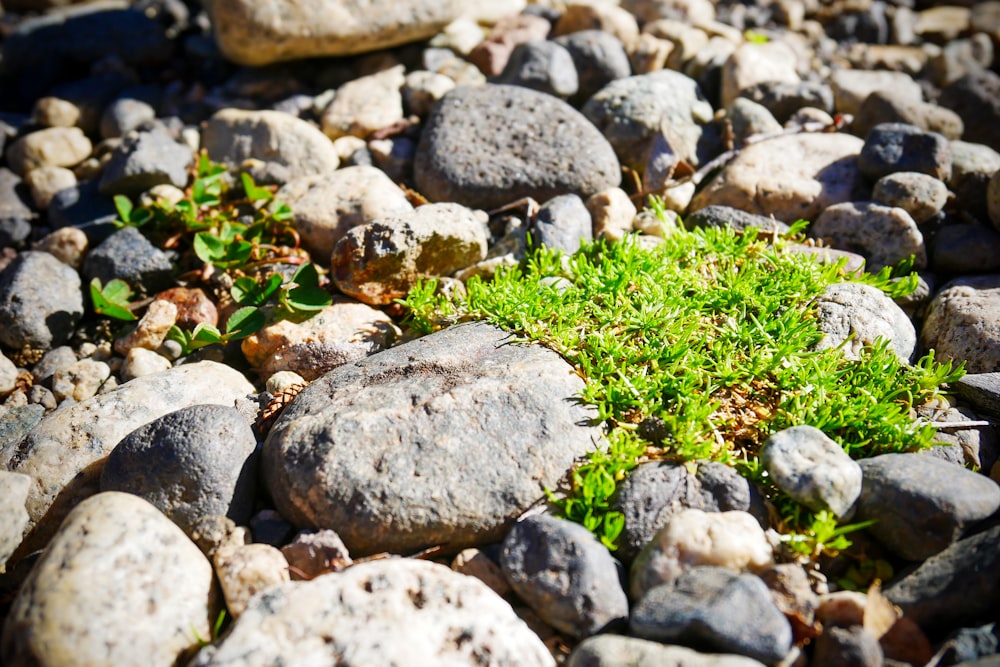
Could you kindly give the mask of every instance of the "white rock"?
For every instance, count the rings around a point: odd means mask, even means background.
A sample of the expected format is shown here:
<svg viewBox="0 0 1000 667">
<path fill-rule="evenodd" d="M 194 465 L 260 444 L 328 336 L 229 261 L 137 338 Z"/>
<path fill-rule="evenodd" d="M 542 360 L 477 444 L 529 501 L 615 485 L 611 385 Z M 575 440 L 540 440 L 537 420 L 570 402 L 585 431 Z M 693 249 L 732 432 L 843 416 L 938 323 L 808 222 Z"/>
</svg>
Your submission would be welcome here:
<svg viewBox="0 0 1000 667">
<path fill-rule="evenodd" d="M 872 344 L 879 338 L 888 339 L 901 362 L 908 363 L 916 345 L 916 334 L 913 324 L 900 307 L 879 289 L 862 283 L 842 283 L 829 286 L 818 301 L 818 324 L 825 337 L 815 346 L 819 350 L 837 347 L 846 342 L 841 349 L 847 359 L 858 360 L 863 348 Z"/>
<path fill-rule="evenodd" d="M 21 542 L 23 532 L 28 523 L 29 518 L 25 508 L 25 503 L 32 480 L 28 476 L 0 470 L 0 574 L 5 571 L 4 564 Z"/>
<path fill-rule="evenodd" d="M 78 402 L 95 396 L 111 375 L 111 368 L 104 362 L 91 359 L 82 359 L 72 364 L 60 368 L 52 375 L 52 391 L 57 400 L 62 401 L 68 398 Z"/>
<path fill-rule="evenodd" d="M 233 618 L 238 618 L 246 608 L 248 602 L 253 595 L 273 585 L 290 581 L 288 563 L 280 550 L 267 544 L 223 545 L 215 551 L 213 558 L 215 569 L 226 601 L 227 609 Z"/>
<path fill-rule="evenodd" d="M 170 328 L 178 321 L 178 307 L 174 303 L 159 298 L 151 303 L 133 331 L 115 341 L 114 347 L 116 352 L 125 355 L 134 348 L 143 348 L 154 351 L 162 345 Z"/>
<path fill-rule="evenodd" d="M 740 91 L 761 82 L 770 81 L 790 83 L 797 83 L 801 80 L 796 71 L 796 53 L 790 46 L 780 41 L 774 41 L 761 44 L 748 42 L 737 47 L 723 67 L 721 77 L 721 106 L 726 107 L 739 95 Z"/>
<path fill-rule="evenodd" d="M 332 139 L 347 135 L 366 138 L 377 130 L 402 120 L 403 112 L 401 89 L 405 81 L 403 64 L 374 74 L 357 78 L 345 84 L 338 89 L 334 98 L 321 117 L 321 125 L 324 133 Z"/>
<path fill-rule="evenodd" d="M 127 382 L 136 378 L 150 375 L 169 370 L 172 366 L 171 361 L 155 351 L 139 347 L 133 347 L 127 354 L 124 362 L 121 367 L 120 374 L 123 381 Z"/>
<path fill-rule="evenodd" d="M 266 382 L 266 391 L 272 394 L 277 394 L 295 385 L 304 385 L 306 382 L 302 376 L 292 371 L 278 371 L 270 376 Z"/>
<path fill-rule="evenodd" d="M 0 350 L 0 398 L 5 398 L 15 389 L 18 373 L 17 368 L 12 361 L 5 356 Z"/>
</svg>

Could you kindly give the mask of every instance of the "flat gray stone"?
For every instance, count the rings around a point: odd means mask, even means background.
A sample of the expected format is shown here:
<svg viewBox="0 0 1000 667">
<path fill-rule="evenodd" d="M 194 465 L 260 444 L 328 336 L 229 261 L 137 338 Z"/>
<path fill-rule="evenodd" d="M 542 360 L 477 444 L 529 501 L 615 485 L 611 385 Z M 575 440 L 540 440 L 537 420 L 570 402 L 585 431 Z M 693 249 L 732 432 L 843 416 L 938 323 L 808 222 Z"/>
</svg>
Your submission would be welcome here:
<svg viewBox="0 0 1000 667">
<path fill-rule="evenodd" d="M 539 638 L 514 613 L 509 604 L 476 578 L 458 574 L 437 563 L 407 559 L 386 559 L 364 563 L 308 581 L 279 584 L 255 596 L 220 643 L 199 653 L 191 667 L 264 667 L 270 665 L 339 665 L 343 667 L 366 667 L 372 665 L 422 665 L 552 667 L 556 664 Z"/>
<path fill-rule="evenodd" d="M 16 351 L 25 346 L 44 350 L 58 345 L 68 339 L 83 314 L 83 296 L 79 274 L 47 252 L 28 251 L 20 253 L 0 274 L 0 343 Z"/>
<path fill-rule="evenodd" d="M 422 132 L 415 159 L 414 172 L 418 190 L 432 201 L 451 201 L 478 208 L 492 209 L 529 196 L 541 202 L 558 195 L 572 193 L 584 198 L 620 183 L 620 168 L 610 144 L 587 119 L 566 103 L 549 95 L 517 86 L 485 85 L 459 87 L 445 95 L 431 113 Z"/>
<path fill-rule="evenodd" d="M 105 165 L 98 188 L 102 194 L 113 195 L 120 194 L 135 197 L 156 185 L 169 184 L 183 189 L 188 183 L 188 168 L 195 159 L 191 149 L 178 143 L 163 129 L 158 128 L 147 132 L 140 132 L 126 136 Z"/>
<path fill-rule="evenodd" d="M 988 373 L 969 373 L 951 386 L 959 397 L 970 404 L 976 409 L 987 413 L 995 417 L 1000 417 L 1000 372 L 992 372 Z"/>
<path fill-rule="evenodd" d="M 516 517 L 544 496 L 543 487 L 553 488 L 575 459 L 600 443 L 600 429 L 584 425 L 594 414 L 573 401 L 583 382 L 557 354 L 541 347 L 510 344 L 509 335 L 487 324 L 459 325 L 335 369 L 307 387 L 285 410 L 264 443 L 263 475 L 278 510 L 299 527 L 335 529 L 353 553 L 361 555 L 384 551 L 403 553 L 441 544 L 450 550 L 500 540 Z"/>
<path fill-rule="evenodd" d="M 0 653 L 9 667 L 27 667 L 31 665 L 112 664 L 123 667 L 169 667 L 181 663 L 199 647 L 195 636 L 210 637 L 210 624 L 219 608 L 211 565 L 184 533 L 147 502 L 133 495 L 113 492 L 100 494 L 83 502 L 70 514 L 25 581 L 11 607 L 0 641 Z"/>
</svg>

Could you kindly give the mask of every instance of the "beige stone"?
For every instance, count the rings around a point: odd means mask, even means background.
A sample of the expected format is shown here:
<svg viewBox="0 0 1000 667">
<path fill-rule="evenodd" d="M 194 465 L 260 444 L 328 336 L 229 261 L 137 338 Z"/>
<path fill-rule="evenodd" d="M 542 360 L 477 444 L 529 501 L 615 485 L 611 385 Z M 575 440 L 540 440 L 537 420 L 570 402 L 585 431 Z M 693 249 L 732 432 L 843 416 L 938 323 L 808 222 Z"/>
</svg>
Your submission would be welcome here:
<svg viewBox="0 0 1000 667">
<path fill-rule="evenodd" d="M 234 619 L 239 617 L 244 611 L 249 600 L 253 595 L 273 585 L 291 581 L 287 561 L 280 550 L 267 544 L 256 543 L 254 544 L 222 546 L 214 552 L 213 561 L 227 605 L 227 609 Z"/>
<path fill-rule="evenodd" d="M 77 184 L 77 178 L 73 171 L 63 167 L 47 165 L 29 171 L 25 177 L 25 182 L 29 185 L 34 203 L 39 210 L 46 210 L 53 197 L 61 190 L 72 187 Z"/>
<path fill-rule="evenodd" d="M 636 208 L 626 193 L 621 188 L 611 188 L 590 196 L 586 202 L 586 206 L 592 217 L 594 238 L 613 240 L 621 240 L 627 234 L 633 230 L 633 221 L 637 212 Z"/>
<path fill-rule="evenodd" d="M 758 83 L 770 81 L 789 83 L 798 83 L 800 78 L 796 71 L 796 53 L 789 45 L 779 41 L 763 43 L 748 42 L 741 45 L 735 50 L 723 66 L 721 76 L 721 106 L 727 106 L 739 95 L 740 91 Z"/>
<path fill-rule="evenodd" d="M 53 231 L 41 239 L 33 246 L 35 250 L 40 250 L 50 253 L 62 262 L 76 269 L 81 268 L 89 243 L 85 233 L 77 227 L 65 227 Z"/>
<path fill-rule="evenodd" d="M 321 122 L 323 132 L 332 139 L 348 135 L 367 138 L 375 131 L 393 124 L 403 119 L 403 113 L 401 89 L 405 81 L 404 68 L 401 64 L 378 73 L 358 78 L 346 83 L 338 89 L 332 101 L 322 115 Z"/>
<path fill-rule="evenodd" d="M 888 91 L 894 98 L 918 103 L 922 101 L 922 88 L 911 76 L 901 72 L 854 70 L 839 70 L 831 73 L 830 84 L 833 91 L 836 110 L 841 113 L 857 114 L 866 98 L 876 91 Z"/>
<path fill-rule="evenodd" d="M 54 127 L 36 131 L 22 137 L 12 143 L 6 151 L 8 166 L 16 173 L 22 176 L 33 169 L 43 166 L 71 167 L 79 163 L 89 156 L 92 150 L 92 145 L 81 129 L 74 127 Z"/>
<path fill-rule="evenodd" d="M 157 299 L 151 303 L 133 331 L 115 341 L 114 347 L 116 352 L 123 355 L 127 354 L 132 348 L 139 347 L 154 350 L 162 345 L 170 328 L 177 322 L 178 314 L 178 308 L 173 302 Z"/>
</svg>

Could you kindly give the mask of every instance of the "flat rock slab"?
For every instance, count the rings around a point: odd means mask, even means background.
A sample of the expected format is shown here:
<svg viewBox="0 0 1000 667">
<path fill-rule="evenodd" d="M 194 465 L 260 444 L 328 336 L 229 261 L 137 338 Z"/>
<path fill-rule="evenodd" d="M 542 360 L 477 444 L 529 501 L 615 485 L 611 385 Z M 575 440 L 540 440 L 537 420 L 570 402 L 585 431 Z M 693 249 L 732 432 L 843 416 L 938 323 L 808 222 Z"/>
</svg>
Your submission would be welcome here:
<svg viewBox="0 0 1000 667">
<path fill-rule="evenodd" d="M 593 449 L 601 439 L 600 430 L 585 424 L 596 415 L 574 401 L 584 383 L 562 358 L 543 347 L 510 344 L 510 335 L 484 323 L 456 326 L 336 369 L 311 384 L 288 406 L 264 443 L 263 474 L 279 512 L 300 527 L 333 529 L 356 556 L 384 551 L 402 553 L 440 544 L 450 549 L 498 541 L 515 518 L 544 495 L 543 488 L 554 487 L 576 458 Z"/>
<path fill-rule="evenodd" d="M 505 14 L 516 14 L 525 4 L 523 0 L 385 0 L 363 1 L 353 0 L 221 0 L 212 4 L 213 27 L 219 47 L 225 57 L 241 65 L 257 66 L 283 61 L 315 57 L 348 55 L 373 51 L 430 38 L 452 21 L 462 17 L 477 20 L 494 19 Z"/>
<path fill-rule="evenodd" d="M 459 86 L 445 95 L 434 108 L 423 131 L 415 159 L 414 172 L 419 191 L 433 201 L 451 201 L 475 208 L 495 208 L 529 196 L 541 203 L 561 194 L 576 194 L 584 198 L 620 183 L 620 167 L 612 147 L 596 127 L 580 113 L 558 98 L 522 87 L 501 85 Z"/>
</svg>

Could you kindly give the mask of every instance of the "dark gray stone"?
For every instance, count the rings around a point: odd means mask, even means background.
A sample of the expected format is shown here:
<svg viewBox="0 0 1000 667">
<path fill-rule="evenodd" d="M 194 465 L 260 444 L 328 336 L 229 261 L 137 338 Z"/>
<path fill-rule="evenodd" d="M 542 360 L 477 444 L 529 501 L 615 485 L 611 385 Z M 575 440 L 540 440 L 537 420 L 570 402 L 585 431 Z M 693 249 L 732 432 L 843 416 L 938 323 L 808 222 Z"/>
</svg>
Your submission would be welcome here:
<svg viewBox="0 0 1000 667">
<path fill-rule="evenodd" d="M 46 252 L 28 251 L 19 254 L 7 268 L 0 272 L 0 343 L 17 351 L 26 346 L 44 350 L 66 341 L 83 314 L 83 297 L 80 278 L 76 271 Z"/>
<path fill-rule="evenodd" d="M 733 207 L 720 205 L 709 205 L 692 213 L 684 218 L 685 226 L 690 229 L 712 227 L 730 227 L 741 232 L 752 227 L 762 231 L 771 232 L 782 234 L 789 230 L 788 225 L 771 217 L 746 212 Z"/>
<path fill-rule="evenodd" d="M 592 221 L 591 216 L 582 199 L 574 193 L 553 198 L 543 204 L 539 210 L 531 233 L 533 243 L 560 250 L 568 254 L 575 253 L 580 247 L 581 242 L 593 240 Z"/>
<path fill-rule="evenodd" d="M 249 524 L 254 543 L 264 543 L 279 548 L 287 544 L 296 532 L 296 528 L 286 520 L 276 511 L 265 509 L 254 515 L 250 520 Z"/>
<path fill-rule="evenodd" d="M 120 194 L 135 197 L 156 185 L 169 184 L 182 188 L 187 185 L 188 168 L 194 159 L 191 149 L 174 141 L 162 128 L 131 134 L 125 138 L 112 155 L 104 169 L 98 189 L 102 194 L 113 195 Z"/>
<path fill-rule="evenodd" d="M 168 256 L 154 246 L 135 227 L 125 227 L 110 236 L 87 255 L 82 272 L 88 283 L 95 277 L 100 279 L 103 285 L 116 278 L 126 281 L 133 289 L 144 289 L 149 295 L 164 289 L 171 285 L 173 264 Z"/>
<path fill-rule="evenodd" d="M 25 406 L 11 407 L 0 414 L 0 449 L 14 446 L 19 441 L 41 420 L 46 410 L 42 405 L 30 404 Z"/>
<path fill-rule="evenodd" d="M 577 73 L 574 62 L 567 49 L 553 41 L 540 40 L 521 43 L 515 47 L 503 71 L 496 79 L 494 83 L 520 86 L 565 99 L 577 93 L 579 86 Z"/>
<path fill-rule="evenodd" d="M 996 663 L 1000 663 L 1000 637 L 996 623 L 989 623 L 981 626 L 961 628 L 951 635 L 945 642 L 939 665 L 948 666 L 991 657 Z"/>
<path fill-rule="evenodd" d="M 592 450 L 601 437 L 599 428 L 586 426 L 595 414 L 573 400 L 584 384 L 560 356 L 542 347 L 511 344 L 508 334 L 483 323 L 456 326 L 337 368 L 311 384 L 286 408 L 264 442 L 263 474 L 277 509 L 297 526 L 335 529 L 353 553 L 361 555 L 385 551 L 403 553 L 441 544 L 448 550 L 498 541 L 517 517 L 545 495 L 542 488 L 554 486 L 578 456 Z"/>
<path fill-rule="evenodd" d="M 622 164 L 641 171 L 647 162 L 652 142 L 662 123 L 668 124 L 678 141 L 677 147 L 682 158 L 694 164 L 698 163 L 698 145 L 703 133 L 701 123 L 711 120 L 712 110 L 696 82 L 683 74 L 669 70 L 661 70 L 652 73 L 632 76 L 613 81 L 596 93 L 583 107 L 582 112 L 608 139 Z"/>
<path fill-rule="evenodd" d="M 61 368 L 74 363 L 78 360 L 76 355 L 72 348 L 63 344 L 48 351 L 44 355 L 31 369 L 35 384 L 49 381 L 54 373 Z"/>
<path fill-rule="evenodd" d="M 915 454 L 886 454 L 858 462 L 863 469 L 863 484 L 856 515 L 858 521 L 875 520 L 867 530 L 894 553 L 909 560 L 923 560 L 941 551 L 957 540 L 967 528 L 993 514 L 1000 506 L 1000 487 L 990 478 L 934 457 Z"/>
<path fill-rule="evenodd" d="M 939 634 L 948 629 L 981 622 L 983 618 L 996 613 L 996 605 L 1000 595 L 1000 577 L 996 576 L 1000 563 L 1000 526 L 995 526 L 983 532 L 959 541 L 926 560 L 915 569 L 896 581 L 884 591 L 887 598 L 902 609 L 905 615 L 924 629 Z"/>
<path fill-rule="evenodd" d="M 790 624 L 775 605 L 767 588 L 760 578 L 751 574 L 739 574 L 720 567 L 703 566 L 692 568 L 683 574 L 674 585 L 661 585 L 650 590 L 633 609 L 630 621 L 630 633 L 638 637 L 668 643 L 680 644 L 701 650 L 744 655 L 769 664 L 781 661 L 791 649 L 793 636 Z"/>
<path fill-rule="evenodd" d="M 958 397 L 972 405 L 975 409 L 986 413 L 994 417 L 1000 417 L 1000 372 L 990 372 L 988 373 L 971 373 L 966 375 L 951 386 Z"/>
<path fill-rule="evenodd" d="M 832 667 L 882 667 L 884 660 L 883 652 L 878 640 L 872 633 L 861 626 L 853 626 L 849 628 L 831 626 L 824 629 L 821 635 L 816 639 L 812 662 L 817 665 Z"/>
<path fill-rule="evenodd" d="M 949 275 L 964 275 L 980 273 L 993 273 L 1000 272 L 1000 255 L 997 251 L 1000 246 L 1000 231 L 989 225 L 976 222 L 944 225 L 935 236 L 930 252 L 931 259 L 930 268 L 937 273 Z"/>
<path fill-rule="evenodd" d="M 603 30 L 583 30 L 558 37 L 554 41 L 564 47 L 570 54 L 578 73 L 579 87 L 577 93 L 568 100 L 575 106 L 581 105 L 603 87 L 614 80 L 627 77 L 631 74 L 631 66 L 625 48 L 617 37 Z"/>
<path fill-rule="evenodd" d="M 445 95 L 430 114 L 418 145 L 414 168 L 417 189 L 433 201 L 454 201 L 471 207 L 496 208 L 525 196 L 544 201 L 561 194 L 574 193 L 584 198 L 620 183 L 620 168 L 610 145 L 582 115 L 567 104 L 549 95 L 516 86 L 485 85 L 459 87 Z"/>
<path fill-rule="evenodd" d="M 740 91 L 740 96 L 745 97 L 762 105 L 770 111 L 778 122 L 783 124 L 800 109 L 806 107 L 817 108 L 832 114 L 834 109 L 834 98 L 832 90 L 828 84 L 820 82 L 806 81 L 795 83 L 776 81 L 765 81 L 746 88 Z"/>
<path fill-rule="evenodd" d="M 590 531 L 578 524 L 546 515 L 535 515 L 522 520 L 514 525 L 504 540 L 500 563 L 504 575 L 516 593 L 549 625 L 576 638 L 586 637 L 625 625 L 628 615 L 628 600 L 621 583 L 621 565 Z"/>
<path fill-rule="evenodd" d="M 610 634 L 605 634 L 589 638 L 579 644 L 570 655 L 566 663 L 567 667 L 763 667 L 762 663 L 747 657 L 728 654 L 716 654 L 700 653 L 681 646 L 667 645 L 657 642 Z"/>
<path fill-rule="evenodd" d="M 866 178 L 873 182 L 888 174 L 903 171 L 911 171 L 927 174 L 946 182 L 950 178 L 952 157 L 948 140 L 941 134 L 921 130 L 915 126 L 901 123 L 884 123 L 874 126 L 866 136 L 864 145 L 858 157 L 858 165 L 861 172 Z"/>
<path fill-rule="evenodd" d="M 667 522 L 672 515 L 683 509 L 690 508 L 721 512 L 734 510 L 749 511 L 759 520 L 766 519 L 766 511 L 761 506 L 760 499 L 745 478 L 728 466 L 710 462 L 700 462 L 696 474 L 691 475 L 685 465 L 666 462 L 652 462 L 639 465 L 618 487 L 612 503 L 614 509 L 624 514 L 625 526 L 619 540 L 619 549 L 616 555 L 629 563 Z"/>
<path fill-rule="evenodd" d="M 200 519 L 208 515 L 225 515 L 242 526 L 250 519 L 254 498 L 257 472 L 256 439 L 249 424 L 235 408 L 217 405 L 195 405 L 165 415 L 133 431 L 118 443 L 108 456 L 101 474 L 100 491 L 120 491 L 142 497 L 156 507 L 190 535 Z"/>
<path fill-rule="evenodd" d="M 867 5 L 864 11 L 846 11 L 837 13 L 830 22 L 825 25 L 827 36 L 842 42 L 860 42 L 868 44 L 886 44 L 889 36 L 889 26 L 886 16 L 886 6 L 884 2 L 875 1 Z"/>
<path fill-rule="evenodd" d="M 92 247 L 102 242 L 117 230 L 113 223 L 119 217 L 111 197 L 100 194 L 98 190 L 98 181 L 94 179 L 81 182 L 75 186 L 60 191 L 53 197 L 47 210 L 49 224 L 55 229 L 70 226 L 79 228 L 85 232 Z"/>
<path fill-rule="evenodd" d="M 1000 151 L 1000 76 L 992 71 L 983 69 L 966 75 L 944 88 L 938 100 L 939 104 L 956 112 L 963 119 L 965 130 L 962 135 L 963 140 L 987 145 L 995 150 Z"/>
</svg>

